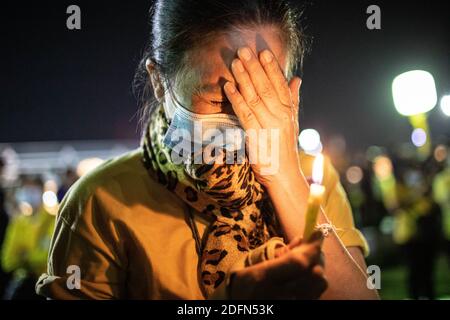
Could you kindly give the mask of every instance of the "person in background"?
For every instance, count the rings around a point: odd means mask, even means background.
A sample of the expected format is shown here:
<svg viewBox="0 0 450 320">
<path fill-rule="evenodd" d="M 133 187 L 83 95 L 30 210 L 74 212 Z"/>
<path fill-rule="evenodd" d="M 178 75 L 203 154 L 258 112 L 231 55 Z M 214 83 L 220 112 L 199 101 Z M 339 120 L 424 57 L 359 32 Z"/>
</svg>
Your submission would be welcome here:
<svg viewBox="0 0 450 320">
<path fill-rule="evenodd" d="M 419 168 L 407 167 L 398 175 L 397 188 L 398 207 L 394 211 L 395 217 L 394 242 L 398 244 L 402 250 L 405 258 L 408 270 L 409 297 L 413 299 L 434 299 L 435 297 L 433 280 L 435 263 L 438 251 L 438 245 L 440 238 L 439 226 L 440 220 L 440 208 L 433 199 L 431 195 L 431 187 L 424 176 L 424 171 Z"/>
<path fill-rule="evenodd" d="M 61 186 L 58 188 L 57 195 L 58 203 L 61 203 L 65 195 L 74 182 L 75 183 L 78 178 L 78 177 L 75 171 L 71 168 L 67 168 L 65 172 Z"/>
<path fill-rule="evenodd" d="M 440 172 L 436 174 L 435 178 L 434 178 L 432 187 L 434 200 L 438 203 L 441 208 L 442 212 L 442 221 L 443 241 L 444 251 L 447 255 L 449 267 L 450 265 L 450 157 L 447 155 L 447 162 Z"/>
<path fill-rule="evenodd" d="M 42 202 L 43 184 L 40 178 L 25 178 L 16 196 L 19 203 L 20 212 L 15 215 L 7 229 L 1 257 L 2 266 L 4 270 L 13 274 L 13 277 L 6 290 L 5 299 L 25 299 L 29 300 L 34 299 L 43 299 L 35 294 L 35 283 L 39 275 L 46 270 L 46 264 L 49 246 L 54 227 L 54 216 L 48 212 Z"/>
<path fill-rule="evenodd" d="M 9 217 L 6 210 L 5 205 L 5 193 L 0 183 L 0 255 L 4 239 L 7 226 L 9 222 Z M 2 296 L 8 279 L 8 275 L 0 265 L 0 296 Z M 0 182 L 2 176 L 3 170 L 5 166 L 5 161 L 0 157 Z"/>
</svg>

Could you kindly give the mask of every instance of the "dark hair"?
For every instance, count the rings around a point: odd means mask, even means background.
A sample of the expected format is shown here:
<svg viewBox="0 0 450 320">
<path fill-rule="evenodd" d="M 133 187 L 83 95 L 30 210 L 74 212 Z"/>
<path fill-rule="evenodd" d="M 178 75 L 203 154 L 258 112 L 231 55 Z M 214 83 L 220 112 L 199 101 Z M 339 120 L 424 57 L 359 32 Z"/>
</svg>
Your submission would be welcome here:
<svg viewBox="0 0 450 320">
<path fill-rule="evenodd" d="M 38 186 L 42 188 L 44 187 L 44 183 L 43 179 L 41 175 L 33 174 L 24 174 L 19 177 L 22 186 L 28 184 L 30 184 Z"/>
<path fill-rule="evenodd" d="M 155 100 L 153 96 L 153 92 L 146 68 L 146 60 L 150 59 L 155 65 L 166 85 L 170 88 L 170 79 L 174 79 L 183 69 L 185 65 L 186 53 L 212 39 L 218 34 L 229 31 L 237 27 L 248 27 L 266 25 L 272 25 L 278 27 L 287 51 L 289 62 L 287 73 L 289 77 L 302 69 L 303 60 L 305 49 L 305 38 L 300 25 L 301 9 L 294 6 L 289 0 L 247 0 L 243 1 L 223 0 L 156 0 L 150 10 L 151 24 L 151 35 L 147 46 L 137 69 L 134 81 L 134 93 L 141 104 L 139 113 L 141 125 L 145 125 Z"/>
</svg>

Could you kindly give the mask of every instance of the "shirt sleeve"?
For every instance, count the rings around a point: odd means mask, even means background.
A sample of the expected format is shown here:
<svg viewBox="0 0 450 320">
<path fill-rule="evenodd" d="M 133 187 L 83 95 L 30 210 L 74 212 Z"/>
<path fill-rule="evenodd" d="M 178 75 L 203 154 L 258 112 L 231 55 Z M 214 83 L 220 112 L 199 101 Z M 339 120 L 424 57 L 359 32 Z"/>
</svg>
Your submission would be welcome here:
<svg viewBox="0 0 450 320">
<path fill-rule="evenodd" d="M 118 232 L 115 225 L 104 211 L 104 205 L 95 195 L 89 196 L 85 199 L 79 192 L 85 192 L 85 188 L 80 188 L 64 199 L 58 217 L 50 247 L 47 272 L 40 277 L 36 286 L 37 293 L 51 299 L 119 299 L 124 298 L 125 274 L 124 268 L 125 262 L 123 245 L 119 239 Z"/>
</svg>

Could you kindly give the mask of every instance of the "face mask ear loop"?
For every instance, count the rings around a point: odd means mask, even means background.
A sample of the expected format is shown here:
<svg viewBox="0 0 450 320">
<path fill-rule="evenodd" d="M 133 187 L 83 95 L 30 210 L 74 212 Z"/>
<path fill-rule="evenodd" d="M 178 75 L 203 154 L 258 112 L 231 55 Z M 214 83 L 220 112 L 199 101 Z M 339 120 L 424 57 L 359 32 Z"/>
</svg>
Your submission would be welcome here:
<svg viewBox="0 0 450 320">
<path fill-rule="evenodd" d="M 165 94 L 165 99 L 169 99 L 172 100 L 168 103 L 172 104 L 174 101 L 177 105 L 181 105 L 177 98 L 173 92 L 174 92 L 171 82 L 164 77 L 163 81 Z M 168 106 L 167 103 L 163 103 L 164 110 L 166 115 L 166 117 L 170 124 L 173 119 L 176 108 L 175 106 Z"/>
<path fill-rule="evenodd" d="M 175 90 L 173 90 L 173 87 L 169 80 L 165 81 L 167 88 L 168 93 L 170 98 L 175 105 L 176 103 L 176 107 L 181 108 L 184 110 L 186 110 L 188 109 L 184 107 L 178 99 L 175 93 Z M 174 108 L 173 113 L 175 113 L 175 109 Z M 170 116 L 173 117 L 173 114 Z"/>
</svg>

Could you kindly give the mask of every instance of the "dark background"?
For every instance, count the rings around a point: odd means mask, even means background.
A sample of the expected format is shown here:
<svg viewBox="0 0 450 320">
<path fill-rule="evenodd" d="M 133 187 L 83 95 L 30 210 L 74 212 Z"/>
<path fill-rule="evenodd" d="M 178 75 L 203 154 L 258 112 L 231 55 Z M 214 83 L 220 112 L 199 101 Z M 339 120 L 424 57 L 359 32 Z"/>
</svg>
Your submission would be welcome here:
<svg viewBox="0 0 450 320">
<path fill-rule="evenodd" d="M 133 75 L 149 33 L 148 10 L 152 1 L 92 1 L 63 1 L 3 2 L 1 22 L 0 121 L 0 142 L 99 139 L 138 139 L 136 112 L 137 104 L 131 90 Z M 402 72 L 414 69 L 423 69 L 432 73 L 436 81 L 439 100 L 444 93 L 450 94 L 450 20 L 449 1 L 306 1 L 304 25 L 307 34 L 313 38 L 312 49 L 305 62 L 302 92 L 304 110 L 301 121 L 301 128 L 314 127 L 326 137 L 342 133 L 351 149 L 363 149 L 373 144 L 389 145 L 408 141 L 411 129 L 408 120 L 398 115 L 393 106 L 391 84 L 394 77 Z M 437 106 L 429 115 L 432 134 L 437 136 L 450 134 L 450 118 L 445 118 Z M 82 30 L 71 31 L 66 28 L 66 8 L 72 4 L 80 5 Z M 366 25 L 366 9 L 371 3 L 381 6 L 381 30 L 367 30 Z"/>
</svg>

